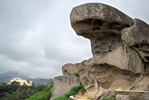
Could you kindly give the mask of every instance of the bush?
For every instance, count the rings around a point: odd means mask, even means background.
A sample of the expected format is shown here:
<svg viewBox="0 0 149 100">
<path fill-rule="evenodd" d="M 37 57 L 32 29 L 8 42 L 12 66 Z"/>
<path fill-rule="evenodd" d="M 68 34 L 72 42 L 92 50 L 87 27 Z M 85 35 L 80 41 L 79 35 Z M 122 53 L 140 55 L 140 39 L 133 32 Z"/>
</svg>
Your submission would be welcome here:
<svg viewBox="0 0 149 100">
<path fill-rule="evenodd" d="M 86 62 L 88 60 L 85 60 L 81 62 L 82 64 Z"/>
<path fill-rule="evenodd" d="M 81 86 L 81 89 L 80 90 L 83 95 L 87 92 L 86 91 L 84 87 L 85 86 Z"/>
<path fill-rule="evenodd" d="M 25 100 L 49 100 L 51 97 L 51 89 L 53 86 L 53 84 L 49 84 L 47 89 L 46 89 L 43 91 L 37 93 L 33 95 L 28 99 Z"/>
<path fill-rule="evenodd" d="M 56 100 L 70 100 L 69 96 L 70 97 L 72 95 L 73 95 L 77 94 L 81 87 L 82 86 L 77 86 L 79 87 L 74 87 L 67 93 L 63 96 L 53 99 Z"/>
<path fill-rule="evenodd" d="M 39 92 L 32 96 L 28 99 L 26 100 L 49 100 L 51 97 L 51 91 L 45 92 L 47 91 L 43 91 Z"/>
<path fill-rule="evenodd" d="M 79 77 L 79 73 L 77 72 L 78 73 L 70 74 L 71 77 L 73 75 Z"/>
<path fill-rule="evenodd" d="M 50 83 L 48 86 L 48 89 L 51 89 L 53 86 L 54 85 Z"/>
</svg>

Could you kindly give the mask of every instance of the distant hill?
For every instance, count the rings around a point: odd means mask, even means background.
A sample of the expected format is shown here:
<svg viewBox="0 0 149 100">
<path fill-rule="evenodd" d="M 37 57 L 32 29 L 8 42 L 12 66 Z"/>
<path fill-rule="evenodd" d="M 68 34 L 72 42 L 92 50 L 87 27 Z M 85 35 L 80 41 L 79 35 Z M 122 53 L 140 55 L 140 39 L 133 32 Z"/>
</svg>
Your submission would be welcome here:
<svg viewBox="0 0 149 100">
<path fill-rule="evenodd" d="M 12 77 L 10 78 L 14 77 L 18 77 L 19 73 L 20 74 L 22 79 L 28 79 L 29 77 L 25 75 L 21 74 L 17 71 L 10 71 L 0 74 L 0 77 Z M 10 80 L 9 79 L 9 81 L 10 81 Z"/>
<path fill-rule="evenodd" d="M 52 79 L 48 79 L 36 78 L 30 78 L 27 76 L 22 74 L 17 71 L 10 71 L 0 74 L 0 83 L 3 82 L 9 82 L 12 77 L 18 77 L 19 73 L 21 75 L 21 79 L 29 80 L 34 82 L 35 84 L 39 84 L 37 83 L 42 84 L 43 84 L 51 82 Z"/>
</svg>

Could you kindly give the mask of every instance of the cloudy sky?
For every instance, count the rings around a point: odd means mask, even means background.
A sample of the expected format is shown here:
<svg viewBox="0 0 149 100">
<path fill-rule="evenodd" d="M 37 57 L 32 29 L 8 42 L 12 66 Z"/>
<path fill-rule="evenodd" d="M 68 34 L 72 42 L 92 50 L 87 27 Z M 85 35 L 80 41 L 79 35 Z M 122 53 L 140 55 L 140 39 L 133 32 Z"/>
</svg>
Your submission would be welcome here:
<svg viewBox="0 0 149 100">
<path fill-rule="evenodd" d="M 78 63 L 84 60 L 84 59 L 88 59 L 92 57 L 90 44 L 89 40 L 82 37 L 76 35 L 70 24 L 70 13 L 73 7 L 84 3 L 93 2 L 105 3 L 119 9 L 128 15 L 133 18 L 139 18 L 149 23 L 149 0 L 0 0 L 0 73 L 11 71 L 18 71 L 31 77 L 53 78 L 54 76 L 58 76 L 62 74 L 62 66 L 67 63 Z"/>
</svg>

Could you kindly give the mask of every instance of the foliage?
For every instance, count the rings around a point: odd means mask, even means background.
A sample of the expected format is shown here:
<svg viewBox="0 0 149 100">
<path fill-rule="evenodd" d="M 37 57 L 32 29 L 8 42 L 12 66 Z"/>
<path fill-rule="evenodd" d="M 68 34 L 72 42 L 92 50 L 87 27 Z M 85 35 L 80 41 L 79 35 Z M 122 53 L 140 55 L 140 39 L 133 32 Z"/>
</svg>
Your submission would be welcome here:
<svg viewBox="0 0 149 100">
<path fill-rule="evenodd" d="M 28 98 L 35 93 L 34 92 L 32 89 L 28 88 L 29 89 L 24 89 L 20 91 L 19 89 L 14 92 L 11 94 L 6 93 L 6 97 L 3 97 L 2 100 L 21 100 L 24 96 L 24 98 Z"/>
<path fill-rule="evenodd" d="M 47 91 L 43 91 L 39 92 L 32 96 L 28 99 L 26 100 L 49 100 L 50 97 L 51 99 L 51 91 L 49 90 L 50 91 L 45 92 Z"/>
<path fill-rule="evenodd" d="M 50 90 L 53 86 L 53 84 L 49 84 L 48 87 Z"/>
<path fill-rule="evenodd" d="M 7 82 L 2 82 L 1 84 L 0 82 L 0 86 L 6 86 L 7 84 Z"/>
<path fill-rule="evenodd" d="M 85 60 L 81 62 L 82 64 L 86 62 L 88 60 Z"/>
<path fill-rule="evenodd" d="M 103 98 L 103 100 L 113 100 L 115 99 L 111 98 L 105 97 L 107 98 Z"/>
<path fill-rule="evenodd" d="M 93 99 L 93 97 L 89 97 L 86 99 Z"/>
<path fill-rule="evenodd" d="M 77 86 L 79 87 L 74 87 L 67 93 L 63 96 L 53 99 L 56 100 L 70 100 L 69 96 L 70 97 L 72 95 L 73 95 L 77 94 L 81 87 L 82 86 Z"/>
<path fill-rule="evenodd" d="M 71 77 L 73 75 L 79 77 L 79 73 L 77 72 L 73 74 L 70 74 Z"/>
<path fill-rule="evenodd" d="M 48 86 L 41 84 L 43 85 L 34 86 L 36 85 L 32 86 L 28 86 L 24 84 L 25 85 L 20 86 L 19 83 L 15 82 L 14 82 L 10 85 L 0 86 L 0 100 L 21 100 L 22 98 L 23 97 L 28 98 L 36 93 L 38 93 L 38 92 L 46 90 L 48 87 Z"/>
<path fill-rule="evenodd" d="M 10 85 L 0 86 L 0 99 L 5 96 L 6 93 L 10 94 L 16 91 L 19 87 L 20 86 L 19 83 L 15 82 L 11 82 L 13 83 Z"/>
<path fill-rule="evenodd" d="M 51 97 L 51 89 L 53 86 L 53 84 L 49 84 L 45 90 L 37 93 L 33 95 L 28 99 L 25 100 L 49 100 Z"/>
<path fill-rule="evenodd" d="M 31 81 L 27 80 L 27 84 L 28 83 Z"/>
<path fill-rule="evenodd" d="M 32 86 L 35 87 L 35 83 L 33 82 L 32 81 Z"/>
<path fill-rule="evenodd" d="M 86 92 L 86 88 L 85 90 L 84 86 L 81 86 L 80 92 L 84 95 Z"/>
</svg>

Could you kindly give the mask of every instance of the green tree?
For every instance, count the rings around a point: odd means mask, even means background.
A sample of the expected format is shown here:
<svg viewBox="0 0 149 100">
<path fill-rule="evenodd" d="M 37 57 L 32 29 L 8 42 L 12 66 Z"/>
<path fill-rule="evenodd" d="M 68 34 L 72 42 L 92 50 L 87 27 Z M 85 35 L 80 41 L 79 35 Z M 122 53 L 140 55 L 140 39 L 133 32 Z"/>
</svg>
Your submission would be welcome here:
<svg viewBox="0 0 149 100">
<path fill-rule="evenodd" d="M 84 64 L 87 60 L 84 60 L 80 63 Z"/>
<path fill-rule="evenodd" d="M 51 89 L 53 85 L 52 84 L 46 85 L 42 84 L 41 86 L 40 84 L 37 86 L 28 86 L 24 84 L 25 85 L 21 86 L 17 83 L 15 81 L 14 83 L 10 84 L 12 85 L 0 86 L 0 100 L 22 100 L 23 97 L 27 99 L 31 97 L 34 98 L 37 98 L 37 96 L 39 100 L 49 100 L 49 99 L 51 96 Z M 30 100 L 32 100 L 31 98 Z M 35 97 L 34 96 L 35 94 Z"/>
<path fill-rule="evenodd" d="M 35 83 L 33 82 L 32 81 L 32 86 L 35 87 Z"/>
<path fill-rule="evenodd" d="M 26 100 L 49 100 L 51 97 L 51 89 L 53 86 L 53 84 L 49 84 L 47 88 L 45 89 L 43 90 L 45 91 L 41 91 L 35 94 L 30 97 L 28 97 L 30 98 Z M 45 86 L 43 85 L 42 84 L 40 88 Z M 38 87 L 39 89 L 39 86 Z"/>
<path fill-rule="evenodd" d="M 27 80 L 27 84 L 28 83 L 31 81 Z"/>
<path fill-rule="evenodd" d="M 29 98 L 28 100 L 49 100 L 51 97 L 51 91 L 45 92 L 47 91 L 42 91 L 40 92 L 39 92 Z"/>
</svg>

